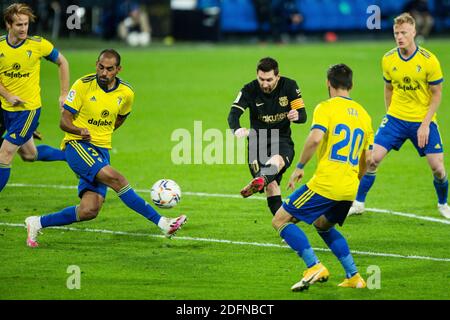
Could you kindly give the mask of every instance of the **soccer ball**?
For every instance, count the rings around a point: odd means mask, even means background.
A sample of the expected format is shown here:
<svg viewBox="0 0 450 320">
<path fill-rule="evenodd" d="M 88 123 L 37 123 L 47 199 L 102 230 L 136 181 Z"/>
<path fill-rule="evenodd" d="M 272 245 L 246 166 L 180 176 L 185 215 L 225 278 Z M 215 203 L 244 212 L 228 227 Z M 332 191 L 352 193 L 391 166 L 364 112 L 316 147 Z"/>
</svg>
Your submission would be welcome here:
<svg viewBox="0 0 450 320">
<path fill-rule="evenodd" d="M 172 180 L 168 179 L 161 179 L 156 182 L 152 187 L 151 192 L 151 198 L 154 204 L 160 208 L 171 208 L 178 204 L 181 199 L 181 192 L 180 188 L 176 182 Z"/>
</svg>

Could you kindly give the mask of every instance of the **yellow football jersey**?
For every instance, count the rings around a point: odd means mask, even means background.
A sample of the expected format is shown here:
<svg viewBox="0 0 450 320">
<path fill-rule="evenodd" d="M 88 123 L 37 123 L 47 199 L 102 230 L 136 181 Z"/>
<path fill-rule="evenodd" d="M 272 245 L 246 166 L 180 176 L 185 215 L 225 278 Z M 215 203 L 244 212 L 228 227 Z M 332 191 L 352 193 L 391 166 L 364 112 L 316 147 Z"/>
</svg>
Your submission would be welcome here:
<svg viewBox="0 0 450 320">
<path fill-rule="evenodd" d="M 404 59 L 397 48 L 393 49 L 384 55 L 382 59 L 382 64 L 383 76 L 386 81 L 392 84 L 393 88 L 392 100 L 388 110 L 388 114 L 402 120 L 414 122 L 422 122 L 429 109 L 431 98 L 431 92 L 429 86 L 438 84 L 443 81 L 443 76 L 439 62 L 435 55 L 421 47 L 417 47 L 416 51 L 409 59 Z M 436 122 L 436 114 L 432 120 Z"/>
<path fill-rule="evenodd" d="M 90 74 L 77 80 L 72 87 L 65 102 L 64 108 L 75 115 L 73 124 L 80 128 L 87 128 L 91 136 L 91 143 L 100 147 L 111 149 L 112 134 L 114 130 L 116 121 L 118 115 L 124 116 L 130 113 L 134 99 L 134 92 L 129 84 L 117 78 L 116 85 L 113 89 L 106 91 L 101 88 L 98 84 L 96 74 Z M 82 140 L 81 136 L 66 132 L 61 146 L 63 150 L 67 142 L 71 140 Z"/>
<path fill-rule="evenodd" d="M 41 58 L 43 57 L 55 62 L 59 54 L 52 44 L 44 38 L 35 36 L 29 37 L 19 44 L 15 46 L 9 44 L 7 36 L 2 36 L 0 39 L 0 81 L 7 91 L 25 101 L 25 104 L 20 106 L 12 106 L 5 98 L 0 97 L 2 108 L 9 111 L 15 111 L 34 110 L 41 107 L 40 84 L 40 66 Z"/>
<path fill-rule="evenodd" d="M 359 160 L 363 151 L 371 149 L 373 145 L 374 133 L 372 127 L 370 116 L 362 106 L 351 99 L 346 97 L 334 97 L 319 104 L 314 110 L 312 128 L 323 130 L 325 134 L 317 151 L 318 163 L 314 176 L 307 183 L 308 188 L 324 197 L 338 201 L 347 200 L 351 201 L 355 199 L 359 183 L 358 175 L 359 171 Z"/>
</svg>

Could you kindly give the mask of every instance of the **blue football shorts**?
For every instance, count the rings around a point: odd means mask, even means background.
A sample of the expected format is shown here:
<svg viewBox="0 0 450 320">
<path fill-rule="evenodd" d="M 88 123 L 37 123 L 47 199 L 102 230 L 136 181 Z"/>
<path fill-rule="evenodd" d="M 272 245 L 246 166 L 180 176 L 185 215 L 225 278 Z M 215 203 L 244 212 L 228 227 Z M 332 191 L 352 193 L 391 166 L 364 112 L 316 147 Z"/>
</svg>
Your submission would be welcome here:
<svg viewBox="0 0 450 320">
<path fill-rule="evenodd" d="M 430 130 L 428 143 L 423 149 L 418 146 L 417 132 L 421 124 L 420 122 L 412 122 L 401 120 L 387 114 L 383 119 L 381 124 L 375 136 L 374 143 L 382 146 L 389 151 L 392 149 L 398 151 L 407 139 L 411 140 L 414 146 L 421 157 L 425 156 L 426 154 L 439 153 L 443 153 L 443 147 L 441 138 L 437 124 L 433 122 L 430 123 Z"/>
<path fill-rule="evenodd" d="M 70 167 L 77 175 L 80 178 L 78 186 L 78 196 L 81 198 L 85 191 L 91 191 L 99 194 L 104 198 L 106 197 L 107 187 L 106 185 L 95 180 L 95 177 L 102 168 L 110 164 L 110 157 L 108 149 L 99 147 L 85 141 L 77 140 L 73 140 L 66 143 L 65 154 L 67 162 Z"/>
<path fill-rule="evenodd" d="M 5 135 L 4 139 L 15 145 L 20 146 L 24 144 L 31 138 L 39 123 L 39 119 L 41 111 L 41 108 L 33 110 L 21 111 L 11 111 L 3 110 L 4 124 L 7 131 Z"/>
<path fill-rule="evenodd" d="M 342 226 L 347 216 L 349 210 L 352 204 L 352 201 L 338 201 L 329 199 L 320 195 L 310 189 L 305 185 L 303 185 L 293 192 L 284 202 L 282 206 L 287 212 L 298 220 L 311 224 L 321 216 L 323 215 L 332 223 L 337 223 Z"/>
</svg>

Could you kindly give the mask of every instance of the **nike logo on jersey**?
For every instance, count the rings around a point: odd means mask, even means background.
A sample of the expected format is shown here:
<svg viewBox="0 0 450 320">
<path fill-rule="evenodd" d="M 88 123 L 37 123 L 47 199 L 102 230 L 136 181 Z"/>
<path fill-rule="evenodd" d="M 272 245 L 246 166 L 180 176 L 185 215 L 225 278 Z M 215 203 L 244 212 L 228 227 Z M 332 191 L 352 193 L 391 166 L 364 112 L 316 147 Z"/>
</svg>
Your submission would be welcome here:
<svg viewBox="0 0 450 320">
<path fill-rule="evenodd" d="M 256 103 L 257 108 L 258 107 L 264 105 L 264 103 Z"/>
</svg>

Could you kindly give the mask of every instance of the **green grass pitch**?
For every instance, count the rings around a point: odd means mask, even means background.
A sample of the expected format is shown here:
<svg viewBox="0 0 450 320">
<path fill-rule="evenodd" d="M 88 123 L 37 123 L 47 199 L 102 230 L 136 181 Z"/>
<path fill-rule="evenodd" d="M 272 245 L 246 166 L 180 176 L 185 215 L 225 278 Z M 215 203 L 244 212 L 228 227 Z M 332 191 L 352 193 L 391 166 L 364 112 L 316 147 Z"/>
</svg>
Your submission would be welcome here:
<svg viewBox="0 0 450 320">
<path fill-rule="evenodd" d="M 26 232 L 20 225 L 27 216 L 50 213 L 78 203 L 76 192 L 77 179 L 65 163 L 25 163 L 16 157 L 8 187 L 0 194 L 0 299 L 166 299 L 170 300 L 211 299 L 299 300 L 320 299 L 450 299 L 450 224 L 437 211 L 431 172 L 423 158 L 419 158 L 410 143 L 406 143 L 400 152 L 392 152 L 379 168 L 377 180 L 367 200 L 367 207 L 411 214 L 407 216 L 380 212 L 368 212 L 361 216 L 349 218 L 340 230 L 347 238 L 360 272 L 365 278 L 373 277 L 372 268 L 380 268 L 378 288 L 355 290 L 336 287 L 344 276 L 341 266 L 310 226 L 301 224 L 321 260 L 332 273 L 328 283 L 314 285 L 304 293 L 290 293 L 290 286 L 300 279 L 304 264 L 293 251 L 283 245 L 277 233 L 271 226 L 271 217 L 264 199 L 243 199 L 235 197 L 250 178 L 247 165 L 208 164 L 174 165 L 171 160 L 171 150 L 178 143 L 170 140 L 174 130 L 184 128 L 193 133 L 195 121 L 202 121 L 203 132 L 214 127 L 225 132 L 229 109 L 242 85 L 255 78 L 256 60 L 271 55 L 279 61 L 281 74 L 296 79 L 302 90 L 309 118 L 307 125 L 294 125 L 293 134 L 297 160 L 309 129 L 315 104 L 329 97 L 325 85 L 325 71 L 332 63 L 347 63 L 354 71 L 354 88 L 351 96 L 369 110 L 376 130 L 384 114 L 383 83 L 380 64 L 382 55 L 395 45 L 392 41 L 373 43 L 369 42 L 272 46 L 253 46 L 209 45 L 162 47 L 141 50 L 121 49 L 123 70 L 120 76 L 134 86 L 136 97 L 133 113 L 113 137 L 112 163 L 148 201 L 151 184 L 162 177 L 178 181 L 184 193 L 178 207 L 160 212 L 172 216 L 182 213 L 188 215 L 189 221 L 173 240 L 161 238 L 156 227 L 126 207 L 110 189 L 98 219 L 69 226 L 76 229 L 46 229 L 40 237 L 40 248 L 32 249 L 25 246 Z M 44 143 L 58 146 L 62 137 L 59 122 L 57 69 L 49 63 L 43 61 L 41 78 L 43 106 L 39 129 L 44 135 Z M 72 82 L 87 73 L 94 72 L 98 49 L 73 51 L 66 48 L 63 52 L 70 62 Z M 450 170 L 447 141 L 450 134 L 450 93 L 444 81 L 444 93 L 438 116 L 445 149 L 446 165 Z M 424 46 L 439 56 L 445 77 L 450 69 L 450 41 L 434 40 Z M 73 265 L 81 270 L 80 289 L 67 289 L 71 274 L 66 271 Z M 306 180 L 312 176 L 315 161 L 306 166 Z M 285 188 L 292 167 L 283 178 L 283 196 L 289 195 Z M 248 126 L 248 114 L 244 114 L 241 123 Z M 203 148 L 211 143 L 203 140 Z"/>
</svg>

